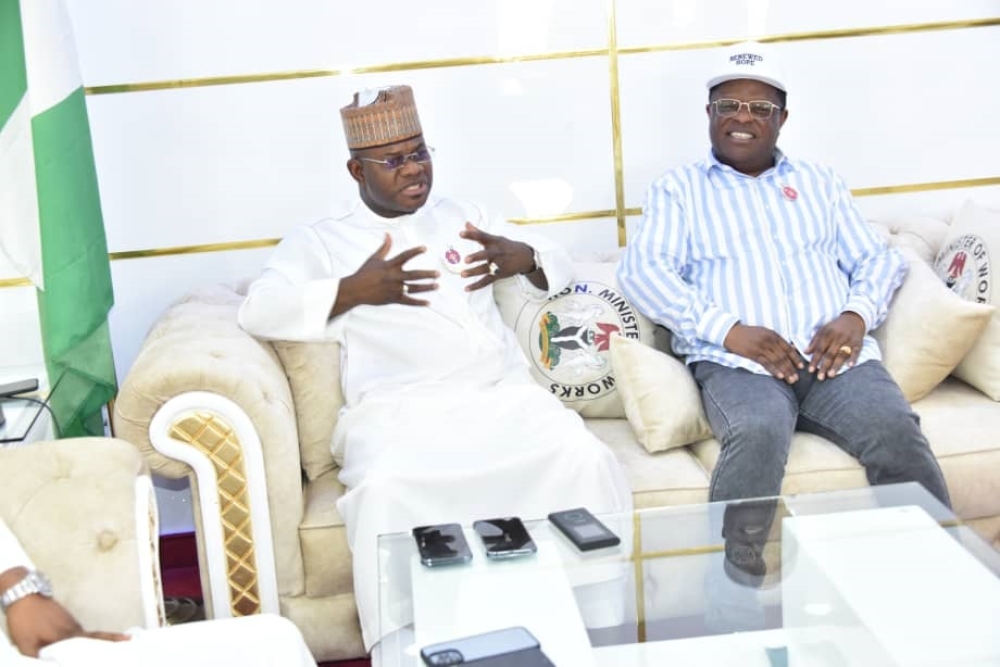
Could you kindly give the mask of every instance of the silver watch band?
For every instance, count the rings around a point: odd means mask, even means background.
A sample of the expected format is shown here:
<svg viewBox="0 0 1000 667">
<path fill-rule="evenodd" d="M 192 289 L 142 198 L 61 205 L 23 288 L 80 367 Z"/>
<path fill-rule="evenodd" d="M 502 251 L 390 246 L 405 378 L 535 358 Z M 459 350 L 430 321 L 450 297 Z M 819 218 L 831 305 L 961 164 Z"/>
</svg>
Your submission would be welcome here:
<svg viewBox="0 0 1000 667">
<path fill-rule="evenodd" d="M 14 603 L 30 595 L 38 594 L 51 599 L 53 592 L 51 584 L 46 576 L 40 572 L 32 570 L 27 573 L 22 579 L 10 587 L 0 595 L 0 607 L 5 611 Z"/>
</svg>

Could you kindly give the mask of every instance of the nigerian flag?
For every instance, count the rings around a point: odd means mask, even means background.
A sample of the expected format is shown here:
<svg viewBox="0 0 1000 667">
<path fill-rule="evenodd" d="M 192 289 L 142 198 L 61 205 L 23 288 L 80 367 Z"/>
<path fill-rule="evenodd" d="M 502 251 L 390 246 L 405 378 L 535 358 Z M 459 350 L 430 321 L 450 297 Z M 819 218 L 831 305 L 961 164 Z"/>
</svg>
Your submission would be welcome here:
<svg viewBox="0 0 1000 667">
<path fill-rule="evenodd" d="M 0 252 L 36 285 L 41 329 L 52 400 L 52 406 L 62 437 L 104 433 L 100 410 L 115 395 L 116 385 L 107 318 L 114 299 L 83 87 L 77 63 L 70 21 L 61 0 L 0 0 Z"/>
</svg>

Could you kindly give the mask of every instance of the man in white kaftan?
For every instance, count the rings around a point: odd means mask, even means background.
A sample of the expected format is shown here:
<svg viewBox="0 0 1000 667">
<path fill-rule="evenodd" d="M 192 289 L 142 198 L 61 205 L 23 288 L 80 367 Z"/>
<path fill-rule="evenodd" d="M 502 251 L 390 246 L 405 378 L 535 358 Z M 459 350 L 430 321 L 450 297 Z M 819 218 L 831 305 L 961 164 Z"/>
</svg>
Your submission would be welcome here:
<svg viewBox="0 0 1000 667">
<path fill-rule="evenodd" d="M 432 167 L 408 86 L 378 91 L 367 106 L 363 95 L 342 111 L 352 157 L 347 168 L 358 183 L 361 197 L 332 217 L 296 230 L 282 241 L 251 288 L 239 314 L 241 327 L 262 338 L 294 340 L 337 340 L 341 345 L 345 404 L 331 442 L 347 492 L 338 503 L 353 554 L 355 591 L 366 649 L 393 628 L 379 625 L 377 536 L 422 525 L 514 515 L 539 519 L 554 510 L 586 505 L 594 513 L 630 510 L 632 498 L 622 468 L 609 449 L 586 430 L 581 418 L 530 377 L 527 362 L 512 331 L 503 322 L 493 297 L 493 282 L 514 279 L 528 296 L 542 300 L 559 292 L 572 279 L 569 256 L 545 238 L 529 237 L 515 226 L 492 220 L 478 207 L 430 196 Z"/>
<path fill-rule="evenodd" d="M 298 629 L 288 620 L 275 615 L 261 615 L 214 621 L 197 622 L 165 628 L 133 629 L 126 633 L 84 632 L 72 615 L 56 601 L 38 592 L 30 592 L 38 575 L 30 558 L 6 523 L 0 518 L 0 604 L 5 607 L 7 633 L 0 632 L 0 664 L 4 667 L 163 667 L 215 667 L 219 665 L 239 665 L 243 667 L 315 667 L 315 663 Z"/>
</svg>

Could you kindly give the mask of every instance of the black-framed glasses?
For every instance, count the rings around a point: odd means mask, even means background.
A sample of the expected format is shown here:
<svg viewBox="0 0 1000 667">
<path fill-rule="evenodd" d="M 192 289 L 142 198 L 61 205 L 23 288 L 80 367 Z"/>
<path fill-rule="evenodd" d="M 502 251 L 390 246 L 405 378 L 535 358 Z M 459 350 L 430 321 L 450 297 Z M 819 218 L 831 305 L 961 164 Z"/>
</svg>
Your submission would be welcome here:
<svg viewBox="0 0 1000 667">
<path fill-rule="evenodd" d="M 432 147 L 428 146 L 424 146 L 419 148 L 414 152 L 402 155 L 393 156 L 386 159 L 379 159 L 363 157 L 357 157 L 358 160 L 379 164 L 389 171 L 394 171 L 403 167 L 407 162 L 411 161 L 419 163 L 426 163 L 431 161 L 434 151 Z"/>
<path fill-rule="evenodd" d="M 750 115 L 754 118 L 761 120 L 765 120 L 771 117 L 774 111 L 780 110 L 782 107 L 766 100 L 759 100 L 746 102 L 734 99 L 730 99 L 725 98 L 715 100 L 711 102 L 715 109 L 717 115 L 724 118 L 736 116 L 740 111 L 743 106 L 746 106 Z"/>
</svg>

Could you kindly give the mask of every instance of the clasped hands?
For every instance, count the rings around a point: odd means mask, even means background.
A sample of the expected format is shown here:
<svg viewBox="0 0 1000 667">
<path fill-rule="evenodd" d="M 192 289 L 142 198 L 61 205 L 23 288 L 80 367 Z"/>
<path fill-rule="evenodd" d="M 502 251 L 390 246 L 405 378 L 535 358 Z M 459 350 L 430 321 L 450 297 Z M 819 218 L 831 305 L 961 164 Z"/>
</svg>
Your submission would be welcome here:
<svg viewBox="0 0 1000 667">
<path fill-rule="evenodd" d="M 839 369 L 845 364 L 849 367 L 854 365 L 860 353 L 866 328 L 863 320 L 857 313 L 845 312 L 819 329 L 801 355 L 796 348 L 771 329 L 764 327 L 742 325 L 738 323 L 731 329 L 724 342 L 724 347 L 729 351 L 757 362 L 775 377 L 791 385 L 799 380 L 799 372 L 806 368 L 808 358 L 808 372 L 816 374 L 818 380 L 835 377 Z"/>
<path fill-rule="evenodd" d="M 391 238 L 387 233 L 382 244 L 362 265 L 357 272 L 343 280 L 356 295 L 355 302 L 373 305 L 395 303 L 424 307 L 430 302 L 413 296 L 438 289 L 439 270 L 409 270 L 404 267 L 413 258 L 428 251 L 424 245 L 410 248 L 390 258 Z M 484 232 L 468 221 L 459 236 L 479 243 L 483 248 L 461 259 L 471 267 L 461 271 L 462 278 L 481 277 L 465 287 L 466 291 L 479 290 L 501 279 L 531 271 L 534 267 L 534 252 L 528 244 Z"/>
</svg>

